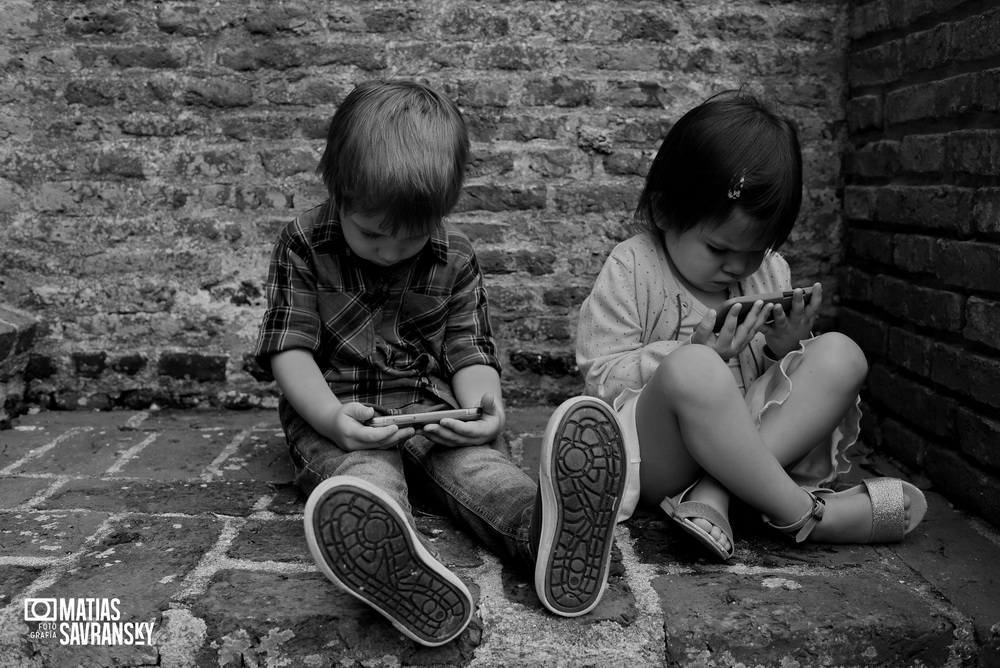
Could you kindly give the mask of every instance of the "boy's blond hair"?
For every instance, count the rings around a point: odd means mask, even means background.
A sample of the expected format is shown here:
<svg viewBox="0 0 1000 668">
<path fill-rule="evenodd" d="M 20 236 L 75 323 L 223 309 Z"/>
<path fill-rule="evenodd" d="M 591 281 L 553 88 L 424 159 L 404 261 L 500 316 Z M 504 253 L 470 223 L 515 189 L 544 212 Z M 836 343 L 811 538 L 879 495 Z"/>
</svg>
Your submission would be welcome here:
<svg viewBox="0 0 1000 668">
<path fill-rule="evenodd" d="M 366 215 L 385 214 L 383 228 L 392 233 L 420 234 L 436 227 L 457 202 L 462 187 L 469 150 L 468 130 L 459 110 L 453 101 L 426 85 L 408 81 L 369 81 L 356 86 L 338 108 L 330 123 L 326 148 L 318 169 L 336 205 L 346 211 L 357 211 Z"/>
</svg>

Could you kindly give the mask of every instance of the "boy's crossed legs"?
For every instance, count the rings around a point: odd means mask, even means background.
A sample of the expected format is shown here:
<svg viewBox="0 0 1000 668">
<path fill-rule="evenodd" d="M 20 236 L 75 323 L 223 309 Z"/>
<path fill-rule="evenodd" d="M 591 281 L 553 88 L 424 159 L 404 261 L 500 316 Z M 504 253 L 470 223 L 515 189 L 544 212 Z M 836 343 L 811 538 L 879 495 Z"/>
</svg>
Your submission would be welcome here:
<svg viewBox="0 0 1000 668">
<path fill-rule="evenodd" d="M 538 485 L 501 453 L 488 447 L 437 449 L 424 439 L 414 438 L 407 443 L 407 471 L 418 475 L 451 512 L 495 553 L 533 567 L 537 594 L 547 609 L 564 616 L 584 615 L 598 604 L 606 586 L 614 528 L 625 487 L 627 459 L 616 413 L 600 400 L 580 397 L 565 402 L 550 418 L 543 440 Z M 402 454 L 394 450 L 340 454 L 335 465 L 318 467 L 337 474 L 321 482 L 311 494 L 305 512 L 306 537 L 317 565 L 332 581 L 385 616 L 407 636 L 430 647 L 445 644 L 459 635 L 470 621 L 474 608 L 471 595 L 461 580 L 437 560 L 413 528 L 402 471 Z M 301 452 L 293 453 L 301 470 L 308 476 Z"/>
</svg>

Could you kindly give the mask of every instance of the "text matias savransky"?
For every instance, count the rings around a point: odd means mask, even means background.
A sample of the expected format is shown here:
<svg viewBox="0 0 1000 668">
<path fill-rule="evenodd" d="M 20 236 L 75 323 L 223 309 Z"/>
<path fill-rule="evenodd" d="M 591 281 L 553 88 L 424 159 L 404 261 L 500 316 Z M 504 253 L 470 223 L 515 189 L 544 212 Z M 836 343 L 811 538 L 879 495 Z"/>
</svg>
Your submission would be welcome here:
<svg viewBox="0 0 1000 668">
<path fill-rule="evenodd" d="M 153 622 L 141 622 L 121 621 L 120 598 L 25 598 L 25 622 L 38 622 L 37 627 L 28 634 L 33 638 L 58 638 L 61 645 L 152 645 Z"/>
</svg>

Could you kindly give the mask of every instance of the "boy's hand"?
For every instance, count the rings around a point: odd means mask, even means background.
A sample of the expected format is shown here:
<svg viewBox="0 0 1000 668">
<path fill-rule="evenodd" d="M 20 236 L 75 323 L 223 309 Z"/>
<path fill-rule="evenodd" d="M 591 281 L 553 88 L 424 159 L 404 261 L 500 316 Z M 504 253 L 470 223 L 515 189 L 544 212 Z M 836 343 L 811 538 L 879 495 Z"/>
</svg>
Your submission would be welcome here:
<svg viewBox="0 0 1000 668">
<path fill-rule="evenodd" d="M 436 424 L 429 424 L 424 426 L 421 433 L 434 443 L 449 447 L 459 447 L 485 444 L 495 439 L 501 430 L 502 424 L 500 409 L 495 400 L 492 393 L 487 393 L 482 396 L 479 404 L 483 410 L 483 414 L 479 419 L 471 421 L 463 421 L 447 418 Z"/>
<path fill-rule="evenodd" d="M 332 414 L 328 435 L 344 450 L 351 451 L 388 448 L 414 435 L 415 431 L 413 427 L 400 428 L 397 424 L 381 427 L 373 427 L 362 424 L 375 415 L 374 408 L 353 401 L 338 407 Z"/>
<path fill-rule="evenodd" d="M 773 305 L 759 300 L 753 304 L 744 322 L 737 326 L 737 314 L 743 306 L 739 305 L 730 311 L 722 328 L 718 334 L 713 333 L 717 314 L 713 308 L 702 320 L 691 337 L 691 342 L 705 345 L 712 348 L 726 361 L 738 354 L 747 346 L 756 334 L 764 328 L 764 324 L 770 315 Z"/>
<path fill-rule="evenodd" d="M 768 347 L 772 352 L 779 359 L 798 347 L 801 341 L 809 337 L 812 330 L 822 302 L 822 285 L 817 282 L 813 287 L 809 303 L 804 304 L 803 290 L 796 288 L 793 293 L 791 313 L 786 314 L 780 306 L 776 306 L 774 310 L 774 323 L 765 326 L 762 330 L 765 334 Z"/>
</svg>

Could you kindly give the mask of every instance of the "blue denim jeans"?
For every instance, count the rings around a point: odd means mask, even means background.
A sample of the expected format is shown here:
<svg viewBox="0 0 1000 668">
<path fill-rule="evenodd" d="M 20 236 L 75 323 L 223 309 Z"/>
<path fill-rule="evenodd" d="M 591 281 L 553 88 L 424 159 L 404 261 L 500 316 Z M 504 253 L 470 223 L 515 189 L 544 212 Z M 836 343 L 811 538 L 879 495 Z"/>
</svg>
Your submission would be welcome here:
<svg viewBox="0 0 1000 668">
<path fill-rule="evenodd" d="M 378 486 L 403 508 L 409 522 L 413 525 L 411 505 L 408 499 L 410 486 L 430 495 L 446 508 L 450 516 L 468 529 L 497 556 L 519 566 L 534 567 L 534 556 L 529 537 L 538 488 L 536 482 L 509 459 L 506 441 L 503 435 L 490 444 L 455 448 L 441 447 L 419 434 L 389 449 L 346 451 L 314 430 L 282 397 L 279 403 L 279 414 L 296 472 L 296 482 L 307 495 L 324 479 L 340 475 L 356 476 Z M 376 406 L 378 413 L 404 413 L 451 408 L 445 405 L 412 404 L 403 408 L 390 411 Z"/>
</svg>

